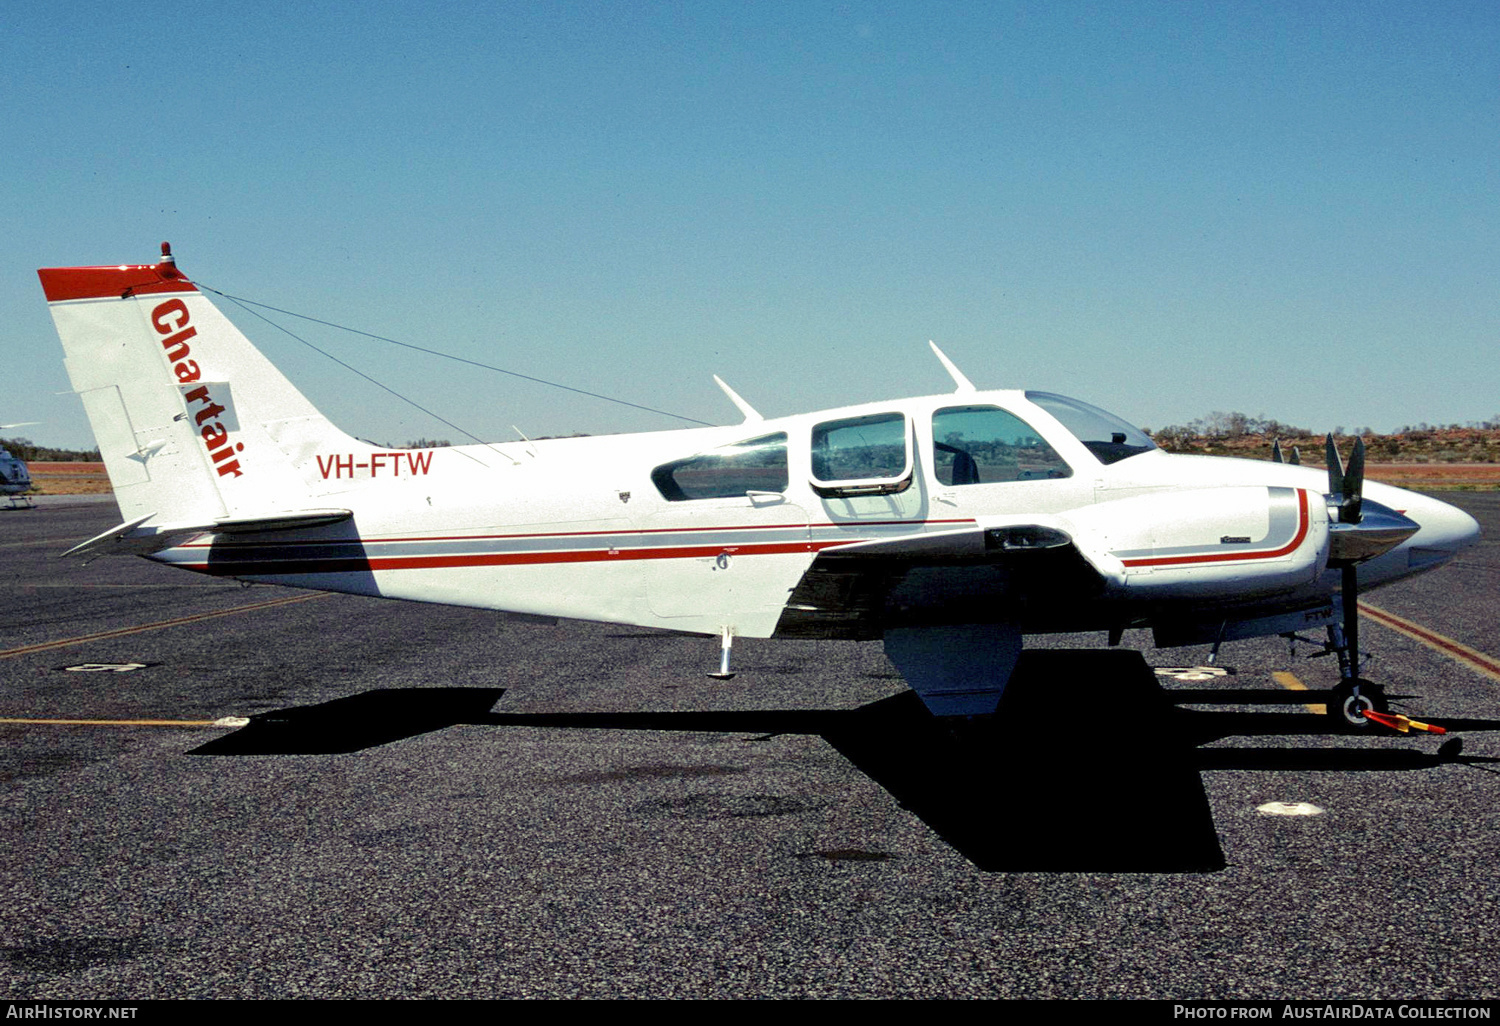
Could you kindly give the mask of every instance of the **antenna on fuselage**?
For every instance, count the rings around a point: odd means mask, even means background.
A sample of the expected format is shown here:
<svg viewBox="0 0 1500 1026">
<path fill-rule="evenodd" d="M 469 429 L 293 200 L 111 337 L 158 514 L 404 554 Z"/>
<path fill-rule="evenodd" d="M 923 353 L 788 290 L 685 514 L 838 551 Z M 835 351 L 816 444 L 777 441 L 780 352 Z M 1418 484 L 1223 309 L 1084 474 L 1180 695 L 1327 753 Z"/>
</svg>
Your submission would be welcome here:
<svg viewBox="0 0 1500 1026">
<path fill-rule="evenodd" d="M 947 372 L 956 384 L 955 392 L 959 393 L 976 391 L 975 386 L 956 366 L 933 341 L 929 340 L 929 346 L 940 361 Z"/>
<path fill-rule="evenodd" d="M 512 428 L 516 433 L 526 444 L 526 453 L 534 459 L 538 456 L 531 439 L 527 436 L 516 426 L 512 424 Z"/>
<path fill-rule="evenodd" d="M 763 416 L 756 410 L 716 374 L 712 378 L 718 386 L 734 404 L 745 416 L 745 423 L 756 423 L 764 420 Z"/>
</svg>

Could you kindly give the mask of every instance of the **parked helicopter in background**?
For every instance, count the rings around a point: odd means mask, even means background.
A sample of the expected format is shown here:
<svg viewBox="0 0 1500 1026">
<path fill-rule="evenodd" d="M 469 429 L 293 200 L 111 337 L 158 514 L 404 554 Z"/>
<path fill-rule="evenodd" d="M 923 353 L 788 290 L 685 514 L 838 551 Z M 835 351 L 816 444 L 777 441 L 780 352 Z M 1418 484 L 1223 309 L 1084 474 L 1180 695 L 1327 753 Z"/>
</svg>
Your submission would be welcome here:
<svg viewBox="0 0 1500 1026">
<path fill-rule="evenodd" d="M 9 500 L 11 508 L 25 507 L 31 508 L 36 505 L 29 495 L 32 484 L 27 464 L 0 445 L 0 495 Z M 25 422 L 21 423 L 0 425 L 0 430 L 26 426 L 37 422 Z"/>
</svg>

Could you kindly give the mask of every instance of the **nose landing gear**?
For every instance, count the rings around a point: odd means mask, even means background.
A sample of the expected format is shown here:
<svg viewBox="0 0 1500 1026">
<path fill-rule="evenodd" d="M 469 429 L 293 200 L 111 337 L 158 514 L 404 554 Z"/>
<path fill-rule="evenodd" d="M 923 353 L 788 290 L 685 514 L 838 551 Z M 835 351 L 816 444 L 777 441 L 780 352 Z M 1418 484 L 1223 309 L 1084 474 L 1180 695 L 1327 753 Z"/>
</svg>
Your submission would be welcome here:
<svg viewBox="0 0 1500 1026">
<path fill-rule="evenodd" d="M 1369 717 L 1368 713 L 1386 714 L 1390 711 L 1383 687 L 1358 677 L 1352 677 L 1344 680 L 1332 690 L 1328 708 L 1329 715 L 1339 718 L 1343 729 L 1360 732 L 1371 729 L 1376 721 Z"/>
<path fill-rule="evenodd" d="M 1365 458 L 1364 443 L 1357 438 L 1347 471 L 1330 436 L 1326 439 L 1330 511 L 1334 516 L 1329 565 L 1341 569 L 1342 630 L 1337 624 L 1328 626 L 1329 648 L 1337 654 L 1342 680 L 1333 690 L 1327 713 L 1338 718 L 1347 731 L 1368 731 L 1377 721 L 1367 714 L 1383 715 L 1390 712 L 1383 688 L 1360 677 L 1358 587 L 1357 564 L 1376 555 L 1414 533 L 1416 526 L 1397 539 L 1398 530 L 1378 544 L 1365 544 L 1359 526 L 1364 518 L 1362 492 Z"/>
</svg>

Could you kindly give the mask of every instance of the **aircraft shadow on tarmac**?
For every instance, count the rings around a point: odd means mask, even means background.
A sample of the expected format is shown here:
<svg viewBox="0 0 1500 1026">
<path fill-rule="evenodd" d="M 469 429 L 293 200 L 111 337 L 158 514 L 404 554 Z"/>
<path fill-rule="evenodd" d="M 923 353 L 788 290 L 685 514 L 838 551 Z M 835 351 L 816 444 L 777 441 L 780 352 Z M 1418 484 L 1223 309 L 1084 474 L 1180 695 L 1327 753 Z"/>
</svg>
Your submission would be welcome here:
<svg viewBox="0 0 1500 1026">
<path fill-rule="evenodd" d="M 1203 769 L 1358 771 L 1406 771 L 1432 768 L 1447 760 L 1475 764 L 1494 760 L 1380 747 L 1202 748 L 1208 742 L 1234 736 L 1324 736 L 1340 732 L 1329 717 L 1294 713 L 1187 710 L 1176 706 L 1264 701 L 1267 691 L 1163 689 L 1139 653 L 1131 651 L 1040 650 L 1024 652 L 995 718 L 954 728 L 929 717 L 910 691 L 853 710 L 519 714 L 490 713 L 505 689 L 463 688 L 380 689 L 313 706 L 291 708 L 255 716 L 249 726 L 193 750 L 201 755 L 346 754 L 458 724 L 551 728 L 819 735 L 979 868 L 988 871 L 1092 871 L 1213 872 L 1226 865 L 1200 775 Z M 1437 720 L 1451 730 L 1500 730 L 1500 720 Z M 1317 692 L 1297 694 L 1296 701 L 1316 701 Z"/>
<path fill-rule="evenodd" d="M 346 754 L 466 723 L 482 723 L 504 692 L 504 688 L 443 688 L 377 689 L 320 704 L 288 708 L 255 715 L 247 726 L 192 750 L 189 754 L 237 756 L 258 755 Z"/>
</svg>

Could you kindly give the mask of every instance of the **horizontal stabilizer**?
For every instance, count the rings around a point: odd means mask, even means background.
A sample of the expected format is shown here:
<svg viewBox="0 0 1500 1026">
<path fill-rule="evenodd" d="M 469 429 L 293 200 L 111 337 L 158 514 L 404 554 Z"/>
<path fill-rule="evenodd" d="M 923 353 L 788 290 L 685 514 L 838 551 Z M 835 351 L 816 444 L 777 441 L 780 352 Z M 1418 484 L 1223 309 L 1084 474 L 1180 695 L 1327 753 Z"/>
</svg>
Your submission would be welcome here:
<svg viewBox="0 0 1500 1026">
<path fill-rule="evenodd" d="M 218 518 L 210 521 L 190 523 L 145 524 L 157 514 L 151 513 L 113 527 L 64 553 L 63 557 L 78 555 L 91 559 L 108 554 L 148 554 L 171 547 L 187 536 L 206 533 L 241 534 L 312 528 L 343 522 L 352 516 L 352 510 L 329 508 Z"/>
<path fill-rule="evenodd" d="M 352 511 L 347 509 L 327 508 L 270 513 L 259 515 L 229 517 L 217 519 L 207 526 L 199 526 L 196 530 L 235 534 L 318 527 L 342 522 L 352 517 Z"/>
<path fill-rule="evenodd" d="M 156 514 L 149 513 L 110 528 L 103 532 L 61 554 L 64 557 L 78 555 L 93 558 L 104 553 L 131 553 L 156 551 L 156 546 L 144 549 L 133 548 L 126 541 L 132 531 Z"/>
</svg>

